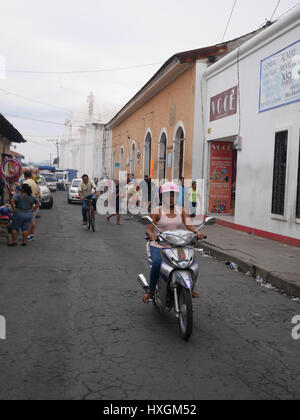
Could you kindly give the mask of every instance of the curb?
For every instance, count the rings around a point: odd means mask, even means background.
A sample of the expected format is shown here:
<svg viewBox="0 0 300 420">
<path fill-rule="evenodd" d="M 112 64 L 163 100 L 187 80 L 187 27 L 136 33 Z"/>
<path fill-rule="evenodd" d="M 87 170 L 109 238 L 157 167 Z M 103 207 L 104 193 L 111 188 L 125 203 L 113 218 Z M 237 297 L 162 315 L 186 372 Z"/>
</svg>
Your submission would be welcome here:
<svg viewBox="0 0 300 420">
<path fill-rule="evenodd" d="M 272 272 L 267 270 L 260 266 L 246 261 L 239 258 L 229 252 L 223 251 L 211 244 L 206 241 L 201 242 L 201 246 L 205 251 L 209 251 L 213 257 L 221 261 L 229 261 L 234 263 L 238 265 L 239 271 L 245 274 L 249 272 L 251 277 L 256 279 L 259 275 L 265 282 L 270 284 L 281 292 L 285 293 L 289 296 L 295 298 L 300 298 L 300 286 L 296 280 L 292 280 L 285 277 L 283 273 Z"/>
</svg>

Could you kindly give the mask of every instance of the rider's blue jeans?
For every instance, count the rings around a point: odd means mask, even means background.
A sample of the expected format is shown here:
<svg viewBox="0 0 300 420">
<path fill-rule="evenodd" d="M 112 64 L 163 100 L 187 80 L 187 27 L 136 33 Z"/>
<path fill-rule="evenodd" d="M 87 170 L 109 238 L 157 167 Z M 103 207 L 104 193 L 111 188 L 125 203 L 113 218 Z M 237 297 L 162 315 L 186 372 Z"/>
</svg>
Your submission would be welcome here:
<svg viewBox="0 0 300 420">
<path fill-rule="evenodd" d="M 97 199 L 94 195 L 90 195 L 83 200 L 82 205 L 82 211 L 83 221 L 86 222 L 87 222 L 87 210 L 88 202 L 91 198 L 92 200 L 93 208 L 96 212 L 97 200 Z"/>
<path fill-rule="evenodd" d="M 150 292 L 153 293 L 155 292 L 157 284 L 159 280 L 160 270 L 162 261 L 161 256 L 161 249 L 156 247 L 151 246 L 152 270 L 151 268 L 150 277 Z"/>
</svg>

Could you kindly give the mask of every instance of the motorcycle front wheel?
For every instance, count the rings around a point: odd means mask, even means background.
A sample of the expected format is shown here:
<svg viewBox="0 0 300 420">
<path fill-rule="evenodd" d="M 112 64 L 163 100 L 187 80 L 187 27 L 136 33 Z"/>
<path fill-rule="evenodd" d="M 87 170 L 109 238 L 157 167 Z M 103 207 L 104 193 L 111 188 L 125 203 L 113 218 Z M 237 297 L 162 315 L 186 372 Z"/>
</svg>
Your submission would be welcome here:
<svg viewBox="0 0 300 420">
<path fill-rule="evenodd" d="M 193 313 L 192 296 L 191 291 L 181 287 L 178 290 L 178 296 L 180 315 L 178 320 L 180 333 L 183 339 L 187 341 L 189 340 L 192 334 L 193 330 Z"/>
</svg>

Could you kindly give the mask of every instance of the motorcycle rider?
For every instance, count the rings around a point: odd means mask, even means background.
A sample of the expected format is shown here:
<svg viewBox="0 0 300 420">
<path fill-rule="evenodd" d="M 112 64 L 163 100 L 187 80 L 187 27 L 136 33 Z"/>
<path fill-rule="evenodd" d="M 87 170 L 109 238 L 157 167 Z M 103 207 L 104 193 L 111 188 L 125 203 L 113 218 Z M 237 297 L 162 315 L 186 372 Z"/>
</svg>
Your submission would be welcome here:
<svg viewBox="0 0 300 420">
<path fill-rule="evenodd" d="M 188 224 L 188 216 L 183 208 L 176 205 L 180 192 L 179 188 L 176 184 L 171 182 L 163 185 L 161 188 L 162 198 L 162 206 L 159 207 L 153 210 L 151 217 L 154 223 L 159 229 L 162 232 L 179 230 L 183 223 L 188 230 L 196 234 L 199 240 L 202 240 L 205 236 L 197 232 L 194 226 Z M 152 242 L 151 245 L 151 252 L 152 266 L 150 276 L 150 291 L 143 298 L 144 303 L 150 303 L 153 299 L 157 284 L 159 280 L 160 269 L 162 261 L 161 256 L 161 249 L 168 247 L 165 245 L 161 245 L 156 242 L 158 236 L 154 231 L 155 227 L 151 224 L 147 225 L 146 233 Z M 194 290 L 193 297 L 195 298 L 199 298 L 199 293 Z"/>
</svg>

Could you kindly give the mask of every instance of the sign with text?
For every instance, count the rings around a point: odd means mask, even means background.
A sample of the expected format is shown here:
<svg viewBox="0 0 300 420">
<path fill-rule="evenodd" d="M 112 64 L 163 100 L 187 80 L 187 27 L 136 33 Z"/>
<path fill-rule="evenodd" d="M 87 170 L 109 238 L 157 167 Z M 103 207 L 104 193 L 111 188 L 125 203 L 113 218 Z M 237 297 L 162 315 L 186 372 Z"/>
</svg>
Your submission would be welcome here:
<svg viewBox="0 0 300 420">
<path fill-rule="evenodd" d="M 228 142 L 212 142 L 210 148 L 210 177 L 209 200 L 209 214 L 231 214 L 231 198 L 232 176 L 233 146 L 233 144 Z"/>
<path fill-rule="evenodd" d="M 260 94 L 259 112 L 263 112 L 286 105 L 300 101 L 300 40 L 288 47 L 261 61 L 261 71 Z"/>
<path fill-rule="evenodd" d="M 238 86 L 236 86 L 232 88 L 217 95 L 211 99 L 210 104 L 210 122 L 218 120 L 233 115 L 237 113 Z"/>
</svg>

